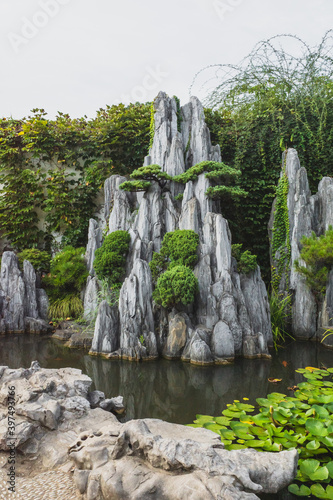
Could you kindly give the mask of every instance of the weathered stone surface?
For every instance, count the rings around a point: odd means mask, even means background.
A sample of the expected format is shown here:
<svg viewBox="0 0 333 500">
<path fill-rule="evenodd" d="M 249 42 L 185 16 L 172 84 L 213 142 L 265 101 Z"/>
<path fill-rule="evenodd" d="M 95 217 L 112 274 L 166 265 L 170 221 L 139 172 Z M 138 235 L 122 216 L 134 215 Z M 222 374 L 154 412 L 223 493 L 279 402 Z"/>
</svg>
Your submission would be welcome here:
<svg viewBox="0 0 333 500">
<path fill-rule="evenodd" d="M 36 319 L 38 318 L 38 311 L 36 291 L 36 274 L 32 265 L 29 261 L 25 260 L 23 264 L 23 277 L 25 285 L 25 290 L 26 294 L 25 299 L 25 316 Z"/>
<path fill-rule="evenodd" d="M 235 358 L 234 341 L 232 334 L 228 325 L 224 321 L 219 321 L 215 326 L 213 331 L 211 344 L 212 346 L 212 352 L 216 360 L 221 362 Z"/>
<path fill-rule="evenodd" d="M 95 256 L 95 251 L 102 246 L 102 242 L 103 236 L 102 229 L 94 219 L 90 219 L 89 222 L 88 241 L 86 249 L 85 258 L 87 264 L 87 268 L 90 275 L 94 276 L 94 271 L 93 264 Z"/>
<path fill-rule="evenodd" d="M 138 258 L 135 262 L 130 276 L 126 278 L 120 292 L 119 305 L 120 327 L 120 350 L 122 358 L 133 359 L 137 359 L 154 358 L 158 356 L 156 338 L 154 332 L 154 321 L 152 309 L 152 279 L 149 264 Z M 144 340 L 141 343 L 140 339 Z"/>
<path fill-rule="evenodd" d="M 314 295 L 306 284 L 305 279 L 295 271 L 295 261 L 299 260 L 301 247 L 300 241 L 303 236 L 310 236 L 313 231 L 318 236 L 323 234 L 333 222 L 333 210 L 332 206 L 333 194 L 333 178 L 325 177 L 320 181 L 317 194 L 311 196 L 306 169 L 301 167 L 296 150 L 290 148 L 283 156 L 282 161 L 288 177 L 289 189 L 287 201 L 289 217 L 291 253 L 289 267 L 283 273 L 279 288 L 280 293 L 288 294 L 292 297 L 291 314 L 291 322 L 292 334 L 298 339 L 310 339 L 316 335 L 317 328 L 324 328 L 330 325 L 331 313 L 333 309 L 333 299 L 329 279 L 326 293 L 322 305 L 318 308 Z M 272 213 L 269 225 L 269 235 L 272 240 L 272 230 L 274 222 L 274 214 L 275 204 L 273 204 Z M 279 250 L 276 255 L 272 255 L 272 265 L 276 266 L 279 256 Z"/>
<path fill-rule="evenodd" d="M 49 302 L 47 294 L 45 290 L 41 288 L 37 288 L 36 291 L 37 304 L 39 316 L 42 320 L 47 321 L 48 319 L 48 314 Z"/>
<path fill-rule="evenodd" d="M 98 305 L 98 298 L 99 286 L 97 277 L 88 276 L 84 298 L 84 316 L 87 320 L 91 319 L 94 315 L 97 309 Z"/>
<path fill-rule="evenodd" d="M 168 330 L 169 330 L 164 347 L 163 352 L 163 356 L 167 358 L 174 358 L 181 357 L 181 354 L 185 346 L 188 336 L 188 327 L 189 319 L 186 314 L 182 313 L 176 314 L 173 312 L 168 315 Z"/>
<path fill-rule="evenodd" d="M 119 345 L 119 315 L 117 306 L 112 307 L 104 300 L 100 304 L 96 321 L 95 326 L 94 336 L 91 348 L 91 353 L 100 353 L 109 354 L 118 349 Z"/>
<path fill-rule="evenodd" d="M 204 428 L 193 428 L 152 419 L 134 420 L 121 425 L 112 414 L 99 408 L 90 409 L 89 398 L 97 403 L 102 395 L 87 392 L 92 381 L 78 370 L 70 369 L 51 370 L 41 369 L 35 361 L 29 369 L 12 370 L 7 367 L 0 367 L 0 414 L 5 414 L 7 401 L 8 385 L 15 383 L 18 397 L 17 406 L 19 411 L 16 417 L 18 436 L 17 449 L 30 457 L 37 467 L 58 468 L 68 470 L 74 465 L 74 479 L 79 492 L 88 499 L 131 498 L 135 499 L 154 498 L 170 500 L 235 499 L 256 499 L 259 493 L 275 493 L 289 484 L 295 478 L 298 456 L 296 450 L 277 453 L 263 453 L 251 450 L 226 451 L 218 435 Z M 0 450 L 7 450 L 6 427 L 1 424 L 5 419 L 0 419 Z M 122 403 L 121 398 L 113 398 L 114 403 Z"/>
<path fill-rule="evenodd" d="M 20 271 L 16 255 L 12 252 L 4 252 L 1 263 L 0 292 L 0 331 L 9 333 L 22 332 L 27 331 L 33 333 L 42 333 L 48 331 L 48 326 L 46 322 L 47 314 L 48 301 L 44 291 L 39 291 L 36 287 L 36 274 L 30 262 L 24 260 L 24 274 Z"/>
<path fill-rule="evenodd" d="M 90 483 L 92 480 L 94 492 L 101 492 L 101 498 L 149 498 L 153 492 L 154 498 L 184 500 L 189 498 L 193 500 L 226 498 L 227 499 L 258 499 L 256 493 L 275 493 L 291 482 L 296 472 L 298 454 L 295 450 L 273 454 L 257 452 L 253 450 L 229 451 L 224 450 L 223 446 L 211 432 L 204 429 L 193 429 L 152 419 L 127 422 L 118 432 L 109 437 L 104 430 L 101 436 L 89 438 L 74 444 L 70 449 L 70 456 L 78 468 L 93 471 L 89 474 L 85 491 L 89 492 Z M 82 490 L 87 481 L 85 476 L 77 484 Z M 141 475 L 146 479 L 142 482 Z"/>
<path fill-rule="evenodd" d="M 127 180 L 124 176 L 114 175 L 105 180 L 104 186 L 104 217 L 107 225 L 113 208 L 114 202 L 114 197 L 119 187 L 119 185 Z"/>
</svg>

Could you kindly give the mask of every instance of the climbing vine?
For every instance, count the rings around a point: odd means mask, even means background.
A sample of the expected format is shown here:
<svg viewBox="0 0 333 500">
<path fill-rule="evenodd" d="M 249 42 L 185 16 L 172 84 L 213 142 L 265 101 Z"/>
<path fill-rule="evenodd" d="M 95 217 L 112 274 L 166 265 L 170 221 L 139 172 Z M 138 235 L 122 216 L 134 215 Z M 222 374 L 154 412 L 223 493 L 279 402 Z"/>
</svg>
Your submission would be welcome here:
<svg viewBox="0 0 333 500">
<path fill-rule="evenodd" d="M 0 229 L 2 238 L 7 239 L 16 250 L 35 247 L 46 248 L 54 247 L 54 236 L 62 236 L 62 245 L 72 245 L 76 247 L 86 244 L 89 219 L 93 216 L 95 207 L 94 202 L 97 194 L 102 187 L 105 179 L 113 173 L 124 174 L 129 173 L 142 164 L 149 140 L 149 104 L 132 104 L 126 107 L 122 104 L 98 110 L 96 118 L 89 120 L 85 117 L 78 119 L 71 119 L 67 114 L 59 113 L 54 120 L 47 120 L 45 110 L 34 109 L 31 116 L 18 120 L 4 118 L 0 120 L 0 182 L 2 186 L 0 193 Z M 45 220 L 44 227 L 40 223 L 41 218 Z"/>
<path fill-rule="evenodd" d="M 242 172 L 239 182 L 240 187 L 251 195 L 225 208 L 223 214 L 228 219 L 234 242 L 243 244 L 258 256 L 258 260 L 267 283 L 270 279 L 269 248 L 267 226 L 281 168 L 281 152 L 287 147 L 296 147 L 301 164 L 307 168 L 311 192 L 317 191 L 319 181 L 324 175 L 333 176 L 333 150 L 328 146 L 333 141 L 333 61 L 330 55 L 333 44 L 333 32 L 329 31 L 317 47 L 310 47 L 295 37 L 283 35 L 259 42 L 246 59 L 238 66 L 220 65 L 202 70 L 201 76 L 207 81 L 207 94 L 205 114 L 206 121 L 211 133 L 212 142 L 220 144 L 223 161 Z M 298 50 L 295 56 L 284 46 L 291 41 Z M 215 90 L 209 93 L 213 80 L 217 76 Z M 202 81 L 198 76 L 196 82 L 202 87 Z"/>
<path fill-rule="evenodd" d="M 289 215 L 287 201 L 289 187 L 289 183 L 286 171 L 286 164 L 287 152 L 285 156 L 282 172 L 276 191 L 276 203 L 274 213 L 274 221 L 272 231 L 272 256 L 274 261 L 276 261 L 276 266 L 272 268 L 272 288 L 277 294 L 279 291 L 279 286 L 284 273 L 287 281 L 288 279 L 288 273 L 290 265 L 291 251 L 290 238 Z M 286 283 L 286 288 L 288 288 L 288 283 Z"/>
<path fill-rule="evenodd" d="M 149 150 L 152 148 L 153 144 L 154 137 L 155 131 L 155 112 L 154 101 L 153 101 L 150 106 L 150 126 L 149 135 L 150 139 L 149 146 Z"/>
</svg>

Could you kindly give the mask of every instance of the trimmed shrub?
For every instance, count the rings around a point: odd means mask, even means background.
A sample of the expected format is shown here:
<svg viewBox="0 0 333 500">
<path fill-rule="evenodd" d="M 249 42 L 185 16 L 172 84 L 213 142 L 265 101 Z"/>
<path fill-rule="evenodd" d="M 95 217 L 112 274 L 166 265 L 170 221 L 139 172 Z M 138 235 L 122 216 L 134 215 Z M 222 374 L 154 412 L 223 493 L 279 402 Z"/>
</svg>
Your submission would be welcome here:
<svg viewBox="0 0 333 500">
<path fill-rule="evenodd" d="M 152 261 L 149 263 L 154 281 L 156 282 L 159 276 L 170 267 L 170 264 L 177 265 L 186 266 L 190 268 L 193 268 L 197 262 L 198 258 L 197 253 L 197 249 L 199 242 L 199 238 L 198 234 L 191 230 L 178 230 L 171 232 L 165 234 L 160 253 L 154 252 Z"/>
<path fill-rule="evenodd" d="M 43 279 L 52 305 L 57 299 L 63 299 L 70 295 L 74 295 L 78 296 L 85 284 L 88 274 L 84 257 L 85 248 L 74 248 L 69 246 L 59 253 L 51 260 L 50 269 L 50 273 Z"/>
<path fill-rule="evenodd" d="M 198 281 L 190 268 L 182 265 L 176 265 L 164 273 L 159 277 L 155 291 L 153 293 L 153 298 L 156 303 L 168 308 L 175 306 L 180 303 L 186 305 L 192 303 L 198 290 Z"/>
<path fill-rule="evenodd" d="M 101 248 L 97 249 L 95 252 L 94 268 L 97 276 L 100 280 L 105 279 L 107 280 L 110 287 L 120 287 L 124 273 L 127 255 L 129 250 L 130 236 L 126 231 L 116 231 L 106 236 Z"/>
<path fill-rule="evenodd" d="M 19 264 L 22 269 L 24 260 L 29 261 L 33 266 L 36 271 L 49 271 L 50 267 L 50 263 L 51 257 L 48 252 L 39 250 L 35 248 L 25 249 L 18 254 Z"/>
<path fill-rule="evenodd" d="M 314 231 L 310 237 L 304 237 L 301 239 L 302 249 L 300 253 L 300 258 L 306 265 L 301 265 L 300 261 L 296 260 L 295 263 L 295 268 L 297 272 L 304 276 L 307 284 L 319 301 L 322 298 L 326 291 L 326 286 L 329 272 L 332 268 L 333 264 L 333 229 L 330 225 L 325 234 L 318 237 L 314 234 Z"/>
<path fill-rule="evenodd" d="M 232 244 L 232 255 L 237 261 L 237 268 L 239 273 L 244 274 L 248 274 L 257 268 L 257 256 L 253 254 L 248 250 L 242 252 L 242 244 Z"/>
</svg>

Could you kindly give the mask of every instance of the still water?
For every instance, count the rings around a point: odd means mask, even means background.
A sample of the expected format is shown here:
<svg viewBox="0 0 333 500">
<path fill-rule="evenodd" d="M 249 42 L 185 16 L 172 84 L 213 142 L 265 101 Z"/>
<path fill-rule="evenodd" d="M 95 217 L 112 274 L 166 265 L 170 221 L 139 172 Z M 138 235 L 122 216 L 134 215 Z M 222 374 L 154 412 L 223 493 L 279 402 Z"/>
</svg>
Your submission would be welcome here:
<svg viewBox="0 0 333 500">
<path fill-rule="evenodd" d="M 298 368 L 309 366 L 333 366 L 333 351 L 326 349 L 319 344 L 308 342 L 294 342 L 276 353 L 272 351 L 272 360 L 262 359 L 253 360 L 237 359 L 234 364 L 226 366 L 198 367 L 178 361 L 159 360 L 152 362 L 139 363 L 124 361 L 106 360 L 89 356 L 85 351 L 68 349 L 59 341 L 49 338 L 27 335 L 13 335 L 0 338 L 0 365 L 6 365 L 12 368 L 29 367 L 33 360 L 38 360 L 42 368 L 55 368 L 68 367 L 79 368 L 93 379 L 93 388 L 103 391 L 107 397 L 123 396 L 126 409 L 126 420 L 137 418 L 158 418 L 171 422 L 184 424 L 193 422 L 196 414 L 220 415 L 227 405 L 235 399 L 249 398 L 252 403 L 259 397 L 263 397 L 270 392 L 280 392 L 290 395 L 294 394 L 288 389 L 302 380 L 302 376 L 294 372 Z M 280 383 L 275 384 L 268 382 L 269 377 L 283 379 Z"/>
</svg>

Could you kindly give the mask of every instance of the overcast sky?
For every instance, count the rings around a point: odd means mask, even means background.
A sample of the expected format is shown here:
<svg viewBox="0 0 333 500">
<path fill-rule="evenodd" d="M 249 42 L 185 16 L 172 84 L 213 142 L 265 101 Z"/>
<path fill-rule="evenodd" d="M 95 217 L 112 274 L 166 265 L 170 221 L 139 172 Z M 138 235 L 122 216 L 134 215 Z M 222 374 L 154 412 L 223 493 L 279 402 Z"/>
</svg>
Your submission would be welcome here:
<svg viewBox="0 0 333 500">
<path fill-rule="evenodd" d="M 172 95 L 177 94 L 184 104 L 188 100 L 189 87 L 196 72 L 209 64 L 220 63 L 236 64 L 245 57 L 257 42 L 277 34 L 286 33 L 296 34 L 312 46 L 318 44 L 327 30 L 332 28 L 333 0 L 119 0 L 0 0 L 1 66 L 0 116 L 24 117 L 33 107 L 44 108 L 52 119 L 58 110 L 76 117 L 85 115 L 94 116 L 97 109 L 120 102 L 151 101 L 161 89 Z"/>
</svg>

